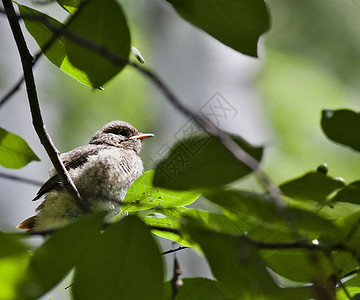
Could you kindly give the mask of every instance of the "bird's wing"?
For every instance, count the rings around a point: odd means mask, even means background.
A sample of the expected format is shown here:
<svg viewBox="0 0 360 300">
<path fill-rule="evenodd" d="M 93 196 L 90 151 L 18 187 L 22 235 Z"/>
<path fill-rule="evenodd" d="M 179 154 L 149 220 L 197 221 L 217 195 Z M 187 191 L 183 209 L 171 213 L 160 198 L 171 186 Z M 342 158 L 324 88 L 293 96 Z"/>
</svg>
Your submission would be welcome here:
<svg viewBox="0 0 360 300">
<path fill-rule="evenodd" d="M 73 169 L 79 167 L 85 163 L 89 157 L 96 154 L 101 150 L 108 147 L 107 146 L 91 145 L 85 145 L 87 146 L 82 146 L 74 149 L 61 155 L 60 157 L 63 162 L 66 169 L 68 170 Z M 47 180 L 42 186 L 37 193 L 37 194 L 33 200 L 34 201 L 38 200 L 40 197 L 54 189 L 58 189 L 62 188 L 62 185 L 58 175 L 56 174 Z"/>
</svg>

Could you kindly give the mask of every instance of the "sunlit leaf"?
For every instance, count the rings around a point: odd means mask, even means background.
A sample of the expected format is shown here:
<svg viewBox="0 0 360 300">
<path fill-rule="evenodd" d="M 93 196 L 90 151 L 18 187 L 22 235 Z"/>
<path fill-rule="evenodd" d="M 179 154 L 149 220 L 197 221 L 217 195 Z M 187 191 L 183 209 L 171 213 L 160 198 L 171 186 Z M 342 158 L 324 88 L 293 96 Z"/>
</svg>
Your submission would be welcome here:
<svg viewBox="0 0 360 300">
<path fill-rule="evenodd" d="M 310 172 L 298 178 L 289 181 L 280 185 L 281 191 L 287 196 L 295 199 L 302 200 L 311 200 L 324 203 L 327 197 L 333 192 L 341 188 L 345 185 L 343 181 L 337 180 L 330 177 L 320 172 Z"/>
<path fill-rule="evenodd" d="M 88 2 L 79 14 L 68 27 L 69 30 L 82 37 L 87 39 L 95 44 L 104 48 L 121 58 L 126 62 L 130 52 L 130 34 L 126 20 L 119 2 L 115 0 L 93 0 Z M 88 75 L 89 79 L 94 87 L 100 87 L 112 78 L 124 68 L 125 64 L 115 64 L 111 62 L 101 54 L 97 53 L 90 47 L 85 47 L 67 39 L 67 49 L 70 61 L 73 65 L 82 70 Z"/>
<path fill-rule="evenodd" d="M 343 284 L 345 286 L 346 290 L 350 295 L 352 300 L 359 300 L 360 298 L 360 278 L 359 274 L 357 274 L 351 278 L 350 279 L 345 281 Z M 336 290 L 336 299 L 339 300 L 349 300 L 349 298 L 340 285 Z"/>
<path fill-rule="evenodd" d="M 79 0 L 56 0 L 57 3 L 67 11 L 72 14 L 76 11 L 81 1 Z"/>
<path fill-rule="evenodd" d="M 154 184 L 161 187 L 182 190 L 208 188 L 212 188 L 224 185 L 241 178 L 252 172 L 250 168 L 243 163 L 238 161 L 219 141 L 205 134 L 199 134 L 190 136 L 183 139 L 174 146 L 166 158 L 157 165 L 154 180 Z M 261 161 L 263 149 L 259 147 L 253 147 L 240 138 L 235 136 L 234 141 L 245 151 L 258 161 Z"/>
<path fill-rule="evenodd" d="M 196 209 L 190 209 L 182 208 L 180 212 L 177 208 L 169 209 L 158 209 L 154 210 L 154 214 L 144 218 L 145 223 L 149 225 L 175 229 L 179 230 L 180 228 L 181 218 L 185 216 L 195 218 L 206 227 L 214 230 L 218 232 L 233 234 L 241 234 L 247 231 L 250 227 L 244 220 L 231 220 L 222 214 L 215 213 L 211 213 L 207 211 Z M 184 239 L 185 237 L 174 233 L 156 230 L 153 230 L 153 233 L 159 236 L 173 241 L 185 246 L 195 246 L 189 241 Z M 159 213 L 165 215 L 162 217 L 155 217 Z"/>
<path fill-rule="evenodd" d="M 269 18 L 264 0 L 195 0 L 191 1 L 173 0 L 166 0 L 171 3 L 180 16 L 194 25 L 200 28 L 220 41 L 238 51 L 251 56 L 257 56 L 257 45 L 259 37 L 269 28 Z"/>
<path fill-rule="evenodd" d="M 162 260 L 158 246 L 151 234 L 149 229 L 140 219 L 135 216 L 129 216 L 116 223 L 109 226 L 101 236 L 84 255 L 76 268 L 72 290 L 74 299 L 162 299 L 163 293 L 163 288 L 164 272 Z"/>
<path fill-rule="evenodd" d="M 22 280 L 24 273 L 28 263 L 29 255 L 26 250 L 25 246 L 16 239 L 4 233 L 0 232 L 0 281 L 0 299 L 16 299 L 16 296 L 19 282 Z"/>
<path fill-rule="evenodd" d="M 208 212 L 203 210 L 195 209 L 190 209 L 182 214 L 183 216 L 187 216 L 197 220 L 201 222 L 204 226 L 208 228 L 221 233 L 234 234 L 243 234 L 251 228 L 248 223 L 244 220 L 231 220 L 226 216 L 222 214 Z"/>
<path fill-rule="evenodd" d="M 179 223 L 175 221 L 166 217 L 161 218 L 151 217 L 146 217 L 145 216 L 144 221 L 147 225 L 171 229 L 179 229 Z M 178 234 L 171 232 L 164 231 L 160 230 L 152 230 L 153 233 L 158 236 L 172 241 L 184 246 L 189 247 L 193 246 L 192 245 L 190 241 L 185 240 Z"/>
<path fill-rule="evenodd" d="M 21 293 L 21 298 L 28 299 L 26 298 L 37 299 L 43 295 L 61 281 L 66 275 L 92 246 L 92 243 L 98 238 L 105 214 L 103 213 L 98 213 L 85 216 L 81 218 L 61 229 L 53 233 L 45 243 L 35 251 L 30 264 L 27 277 L 22 286 Z"/>
<path fill-rule="evenodd" d="M 2 128 L 0 128 L 0 165 L 7 168 L 21 168 L 28 164 L 29 162 L 34 161 L 38 161 L 40 160 L 31 149 L 25 141 L 19 136 L 9 132 Z"/>
<path fill-rule="evenodd" d="M 123 202 L 122 211 L 135 211 L 144 210 L 156 207 L 160 207 L 165 208 L 189 205 L 195 201 L 200 195 L 200 193 L 192 191 L 178 191 L 166 189 L 159 187 L 155 187 L 153 184 L 153 180 L 155 171 L 147 171 L 138 178 L 136 179 L 127 192 Z"/>
<path fill-rule="evenodd" d="M 65 45 L 66 42 L 64 37 L 58 37 L 54 42 L 50 48 L 45 52 L 45 55 L 49 60 L 52 63 L 56 66 L 61 70 L 74 78 L 80 82 L 86 85 L 92 86 L 91 82 L 88 77 L 85 73 L 74 66 L 69 60 L 68 55 L 68 51 Z M 48 41 L 52 38 L 53 34 L 53 28 L 50 28 L 41 22 L 35 19 L 24 18 L 24 22 L 27 30 L 33 37 L 41 49 L 42 49 Z M 62 25 L 59 21 L 47 15 L 28 7 L 23 5 L 17 4 L 21 15 L 31 15 L 40 17 L 45 19 L 49 22 L 56 28 L 60 28 Z"/>
<path fill-rule="evenodd" d="M 348 146 L 357 151 L 360 151 L 360 135 L 358 134 L 360 131 L 360 114 L 351 110 L 342 109 L 340 110 L 324 110 L 322 113 L 321 125 L 324 132 L 328 138 L 338 143 Z"/>
</svg>

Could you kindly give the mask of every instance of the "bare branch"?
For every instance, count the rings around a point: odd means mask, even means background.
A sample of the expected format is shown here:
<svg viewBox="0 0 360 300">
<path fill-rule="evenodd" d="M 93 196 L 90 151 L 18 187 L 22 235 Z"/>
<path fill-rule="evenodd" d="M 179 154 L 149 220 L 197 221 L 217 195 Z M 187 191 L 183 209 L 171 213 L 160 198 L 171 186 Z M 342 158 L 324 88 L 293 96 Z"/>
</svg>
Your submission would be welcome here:
<svg viewBox="0 0 360 300">
<path fill-rule="evenodd" d="M 0 99 L 0 107 L 8 101 L 19 89 L 24 81 L 24 77 L 23 75 L 14 86 Z"/>
<path fill-rule="evenodd" d="M 169 250 L 162 252 L 162 255 L 165 255 L 180 251 L 180 250 L 189 249 L 189 247 L 181 246 L 182 247 L 177 247 L 179 248 Z"/>
<path fill-rule="evenodd" d="M 33 64 L 33 59 L 28 49 L 23 35 L 11 0 L 2 0 L 5 10 L 21 59 L 27 91 L 30 108 L 34 127 L 40 140 L 52 162 L 58 174 L 60 179 L 68 193 L 72 196 L 77 206 L 85 213 L 90 211 L 89 206 L 86 200 L 82 199 L 70 177 L 59 156 L 59 152 L 56 148 L 47 132 L 43 121 L 38 99 L 35 82 L 32 70 Z"/>
<path fill-rule="evenodd" d="M 7 179 L 24 183 L 37 186 L 41 186 L 43 184 L 42 182 L 30 179 L 21 177 L 8 174 L 0 172 L 0 177 Z"/>
<path fill-rule="evenodd" d="M 178 289 L 183 285 L 183 282 L 181 278 L 181 275 L 183 271 L 175 255 L 174 257 L 174 261 L 173 278 L 171 279 L 172 295 L 172 300 L 175 300 L 178 293 Z"/>
</svg>

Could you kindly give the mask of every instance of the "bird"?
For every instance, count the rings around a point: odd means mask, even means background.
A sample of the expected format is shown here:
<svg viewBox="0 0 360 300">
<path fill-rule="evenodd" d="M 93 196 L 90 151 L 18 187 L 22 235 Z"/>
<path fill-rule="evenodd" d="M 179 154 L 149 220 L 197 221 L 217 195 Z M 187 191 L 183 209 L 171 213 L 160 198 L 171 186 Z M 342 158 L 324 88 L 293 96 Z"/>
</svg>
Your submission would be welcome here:
<svg viewBox="0 0 360 300">
<path fill-rule="evenodd" d="M 150 133 L 145 134 L 140 132 L 128 122 L 116 120 L 106 124 L 94 134 L 87 145 L 81 146 L 60 155 L 62 161 L 82 198 L 86 199 L 89 204 L 89 211 L 108 210 L 107 219 L 111 221 L 121 210 L 121 203 L 129 187 L 144 171 L 143 163 L 139 155 L 142 145 L 141 141 L 155 135 Z M 23 229 L 27 231 L 39 231 L 55 229 L 82 215 L 82 211 L 76 206 L 74 201 L 64 188 L 53 166 L 49 171 L 50 177 L 40 188 L 33 200 L 34 202 L 44 196 L 44 200 L 36 209 L 37 214 L 25 220 L 16 226 L 19 229 Z"/>
</svg>

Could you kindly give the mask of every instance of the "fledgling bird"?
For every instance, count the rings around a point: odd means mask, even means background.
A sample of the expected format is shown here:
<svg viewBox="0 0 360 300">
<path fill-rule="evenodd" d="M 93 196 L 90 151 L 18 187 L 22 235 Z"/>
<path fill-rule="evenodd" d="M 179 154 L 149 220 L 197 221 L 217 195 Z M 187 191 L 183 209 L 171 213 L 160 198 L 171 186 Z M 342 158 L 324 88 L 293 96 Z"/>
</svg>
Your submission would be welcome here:
<svg viewBox="0 0 360 300">
<path fill-rule="evenodd" d="M 113 121 L 108 123 L 95 133 L 88 144 L 74 149 L 61 155 L 60 157 L 69 173 L 81 196 L 89 202 L 91 211 L 100 210 L 105 210 L 109 211 L 107 218 L 110 220 L 121 211 L 121 203 L 125 196 L 126 192 L 134 180 L 143 173 L 143 164 L 139 154 L 141 147 L 141 141 L 155 135 L 141 133 L 129 123 L 122 121 Z M 54 168 L 49 171 L 51 177 L 40 189 L 33 201 L 45 196 L 45 200 L 36 210 L 38 214 L 27 219 L 20 223 L 16 228 L 28 230 L 45 230 L 58 227 L 70 220 L 78 217 L 83 214 L 77 207 L 71 197 L 64 188 Z"/>
</svg>

